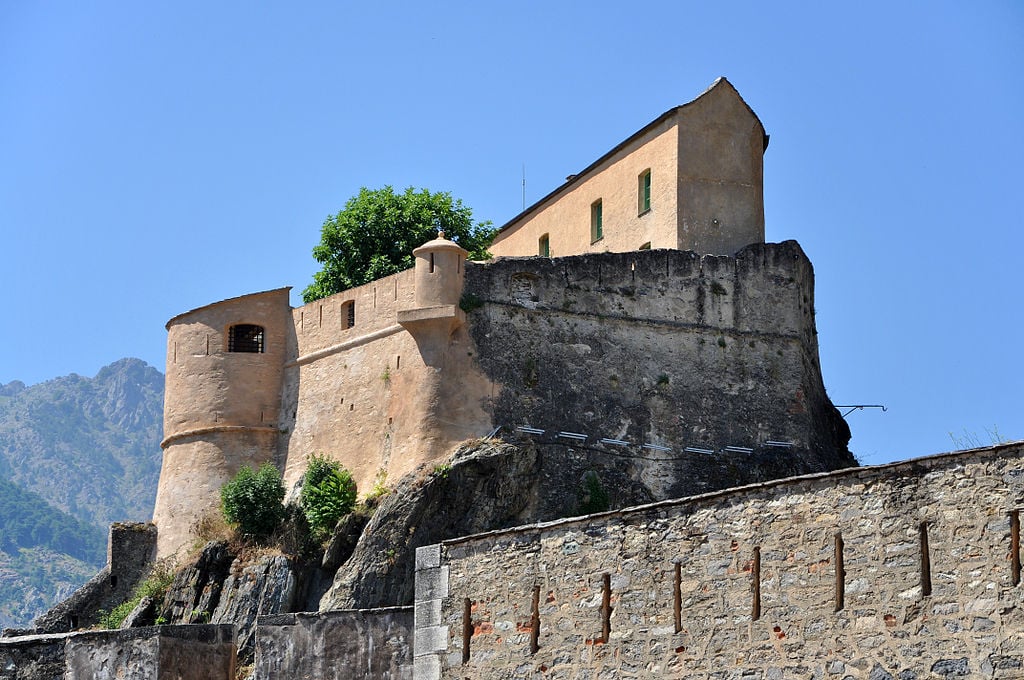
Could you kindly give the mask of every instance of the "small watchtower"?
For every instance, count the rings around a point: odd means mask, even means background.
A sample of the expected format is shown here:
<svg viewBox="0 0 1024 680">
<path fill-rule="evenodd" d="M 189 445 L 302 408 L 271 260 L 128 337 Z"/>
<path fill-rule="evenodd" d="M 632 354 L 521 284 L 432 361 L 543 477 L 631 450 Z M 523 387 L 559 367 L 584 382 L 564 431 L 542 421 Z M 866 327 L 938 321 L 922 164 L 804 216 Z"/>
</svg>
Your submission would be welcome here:
<svg viewBox="0 0 1024 680">
<path fill-rule="evenodd" d="M 413 250 L 415 258 L 415 307 L 398 311 L 397 321 L 411 333 L 418 342 L 446 342 L 451 333 L 465 322 L 465 314 L 459 307 L 465 272 L 465 262 L 468 252 L 456 243 L 445 238 L 444 232 L 439 232 L 438 237 Z"/>
</svg>

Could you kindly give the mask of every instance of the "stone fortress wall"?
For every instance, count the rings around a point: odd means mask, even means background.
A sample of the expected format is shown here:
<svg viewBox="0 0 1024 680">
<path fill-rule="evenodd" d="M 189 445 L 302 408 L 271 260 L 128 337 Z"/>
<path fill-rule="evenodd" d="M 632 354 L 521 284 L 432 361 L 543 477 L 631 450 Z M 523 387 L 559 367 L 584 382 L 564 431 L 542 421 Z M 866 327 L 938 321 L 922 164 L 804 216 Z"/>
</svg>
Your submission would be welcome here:
<svg viewBox="0 0 1024 680">
<path fill-rule="evenodd" d="M 853 465 L 844 424 L 826 398 L 818 364 L 813 315 L 813 270 L 797 244 L 752 244 L 735 256 L 706 256 L 670 250 L 594 254 L 564 258 L 502 258 L 485 264 L 441 259 L 447 240 L 418 255 L 416 268 L 291 310 L 286 288 L 228 300 L 175 317 L 169 323 L 164 464 L 153 519 L 160 529 L 159 555 L 169 555 L 190 541 L 189 527 L 218 504 L 218 489 L 244 464 L 276 463 L 290 486 L 302 475 L 309 454 L 325 454 L 350 468 L 363 494 L 383 479 L 396 480 L 423 463 L 443 459 L 458 442 L 486 435 L 498 427 L 531 426 L 591 434 L 589 445 L 606 438 L 658 445 L 659 456 L 637 456 L 620 474 L 638 480 L 642 502 L 752 481 Z M 264 352 L 230 352 L 227 337 L 236 323 L 261 326 Z M 716 451 L 713 474 L 706 474 L 712 456 L 682 453 L 687 446 Z M 754 449 L 753 457 L 721 451 L 729 444 Z"/>
<path fill-rule="evenodd" d="M 741 678 L 831 677 L 911 680 L 937 677 L 1024 678 L 1024 589 L 1020 584 L 1020 509 L 1024 502 L 1024 443 L 778 481 L 620 511 L 463 538 L 420 549 L 417 556 L 416 678 L 610 677 Z"/>
</svg>

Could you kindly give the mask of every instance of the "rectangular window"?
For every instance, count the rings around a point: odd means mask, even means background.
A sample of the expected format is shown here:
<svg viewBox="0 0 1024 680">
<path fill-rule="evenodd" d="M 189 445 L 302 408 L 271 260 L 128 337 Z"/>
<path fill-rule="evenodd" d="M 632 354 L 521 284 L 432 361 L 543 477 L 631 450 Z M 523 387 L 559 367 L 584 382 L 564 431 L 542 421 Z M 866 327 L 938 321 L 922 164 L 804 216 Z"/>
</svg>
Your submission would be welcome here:
<svg viewBox="0 0 1024 680">
<path fill-rule="evenodd" d="M 341 313 L 342 325 L 343 329 L 348 329 L 353 327 L 355 323 L 355 310 L 354 301 L 350 301 L 342 304 Z"/>
<path fill-rule="evenodd" d="M 651 172 L 649 168 L 639 175 L 638 180 L 638 215 L 641 215 L 649 211 L 651 207 Z"/>
<path fill-rule="evenodd" d="M 602 201 L 599 199 L 591 205 L 591 242 L 595 243 L 603 238 L 603 220 Z"/>
<path fill-rule="evenodd" d="M 550 257 L 549 234 L 544 234 L 539 238 L 538 245 L 538 252 L 539 256 L 544 257 Z"/>
</svg>

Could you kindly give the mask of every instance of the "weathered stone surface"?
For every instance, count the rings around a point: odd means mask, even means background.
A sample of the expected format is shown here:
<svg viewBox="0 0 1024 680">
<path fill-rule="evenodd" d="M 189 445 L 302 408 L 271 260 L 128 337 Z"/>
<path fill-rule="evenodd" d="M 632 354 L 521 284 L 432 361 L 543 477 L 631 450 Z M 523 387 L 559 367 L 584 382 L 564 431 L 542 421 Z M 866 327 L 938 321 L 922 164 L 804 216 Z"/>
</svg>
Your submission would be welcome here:
<svg viewBox="0 0 1024 680">
<path fill-rule="evenodd" d="M 321 568 L 333 572 L 337 570 L 352 554 L 369 519 L 365 514 L 351 513 L 341 519 L 336 526 L 324 553 L 321 563 Z"/>
<path fill-rule="evenodd" d="M 443 542 L 437 560 L 432 549 L 423 550 L 417 585 L 416 664 L 439 668 L 444 678 L 574 677 L 773 678 L 801 677 L 884 680 L 942 677 L 1020 677 L 1024 645 L 1024 589 L 1014 583 L 1012 517 L 1024 500 L 1024 444 L 1020 443 L 887 465 L 791 479 L 582 518 L 529 526 Z M 469 628 L 469 661 L 463 665 L 463 629 Z M 536 628 L 538 650 L 531 654 L 531 638 Z M 843 565 L 842 578 L 837 577 L 837 550 Z M 465 600 L 470 601 L 470 621 L 464 619 Z M 931 594 L 923 595 L 922 581 L 930 582 Z M 845 591 L 838 612 L 837 586 Z"/>
<path fill-rule="evenodd" d="M 220 600 L 221 591 L 235 557 L 226 542 L 214 541 L 207 544 L 193 564 L 182 569 L 177 573 L 165 597 L 158 616 L 163 620 L 172 623 L 204 623 L 209 621 Z"/>
<path fill-rule="evenodd" d="M 314 678 L 318 680 L 346 680 L 353 678 L 404 680 L 412 680 L 412 645 L 413 613 L 411 607 L 381 609 L 370 611 L 340 611 L 260 617 L 257 633 L 254 677 L 258 680 L 276 680 L 284 678 Z"/>
<path fill-rule="evenodd" d="M 144 596 L 139 602 L 125 618 L 121 624 L 120 628 L 124 629 L 129 628 L 135 628 L 153 625 L 155 619 L 156 603 L 152 597 Z"/>
<path fill-rule="evenodd" d="M 820 372 L 813 312 L 813 269 L 797 243 L 753 244 L 731 257 L 702 256 L 673 250 L 599 254 L 559 258 L 507 258 L 467 265 L 465 295 L 477 303 L 467 319 L 482 371 L 500 388 L 489 404 L 494 424 L 512 428 L 521 424 L 548 430 L 551 442 L 559 431 L 588 435 L 575 449 L 593 470 L 626 478 L 650 500 L 673 498 L 769 479 L 853 466 L 857 463 L 847 449 L 849 430 L 826 396 Z M 715 456 L 686 451 L 686 447 L 714 449 Z M 630 447 L 602 444 L 608 438 L 631 442 Z M 768 440 L 791 445 L 783 450 L 767 445 Z M 640 448 L 645 443 L 666 447 L 671 451 Z M 723 450 L 728 446 L 752 448 L 750 452 Z"/>
<path fill-rule="evenodd" d="M 54 680 L 62 678 L 65 666 L 65 642 L 67 634 L 37 635 L 0 638 L 0 680 Z"/>
<path fill-rule="evenodd" d="M 238 656 L 243 665 L 251 660 L 254 652 L 256 623 L 259 616 L 290 612 L 293 608 L 296 595 L 297 580 L 291 560 L 283 556 L 278 555 L 267 557 L 230 574 L 224 582 L 219 601 L 210 618 L 211 623 L 235 624 L 238 632 Z"/>
<path fill-rule="evenodd" d="M 155 680 L 187 678 L 191 680 L 233 680 L 235 667 L 234 626 L 193 625 L 189 626 L 164 626 L 77 634 L 66 638 L 66 668 L 63 675 L 64 680 L 95 680 L 105 678 L 130 678 L 134 680 Z"/>
<path fill-rule="evenodd" d="M 531 447 L 518 448 L 504 443 L 477 442 L 464 445 L 455 452 L 449 462 L 407 477 L 384 500 L 365 529 L 351 557 L 338 571 L 332 588 L 322 599 L 320 609 L 356 609 L 413 604 L 415 548 L 458 536 L 519 524 L 537 480 L 537 452 Z"/>
</svg>

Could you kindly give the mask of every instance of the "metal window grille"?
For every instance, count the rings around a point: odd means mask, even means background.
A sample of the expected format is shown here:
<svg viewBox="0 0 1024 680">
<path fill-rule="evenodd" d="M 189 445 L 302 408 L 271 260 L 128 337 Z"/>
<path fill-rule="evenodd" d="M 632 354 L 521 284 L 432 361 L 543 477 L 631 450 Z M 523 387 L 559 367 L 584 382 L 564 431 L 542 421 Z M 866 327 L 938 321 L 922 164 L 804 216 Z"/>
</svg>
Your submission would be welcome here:
<svg viewBox="0 0 1024 680">
<path fill-rule="evenodd" d="M 264 329 L 262 326 L 247 324 L 240 324 L 230 327 L 228 347 L 229 352 L 263 353 L 265 349 L 264 344 Z"/>
<path fill-rule="evenodd" d="M 355 324 L 355 307 L 354 302 L 348 302 L 343 306 L 342 317 L 345 321 L 344 329 L 352 328 Z"/>
</svg>

